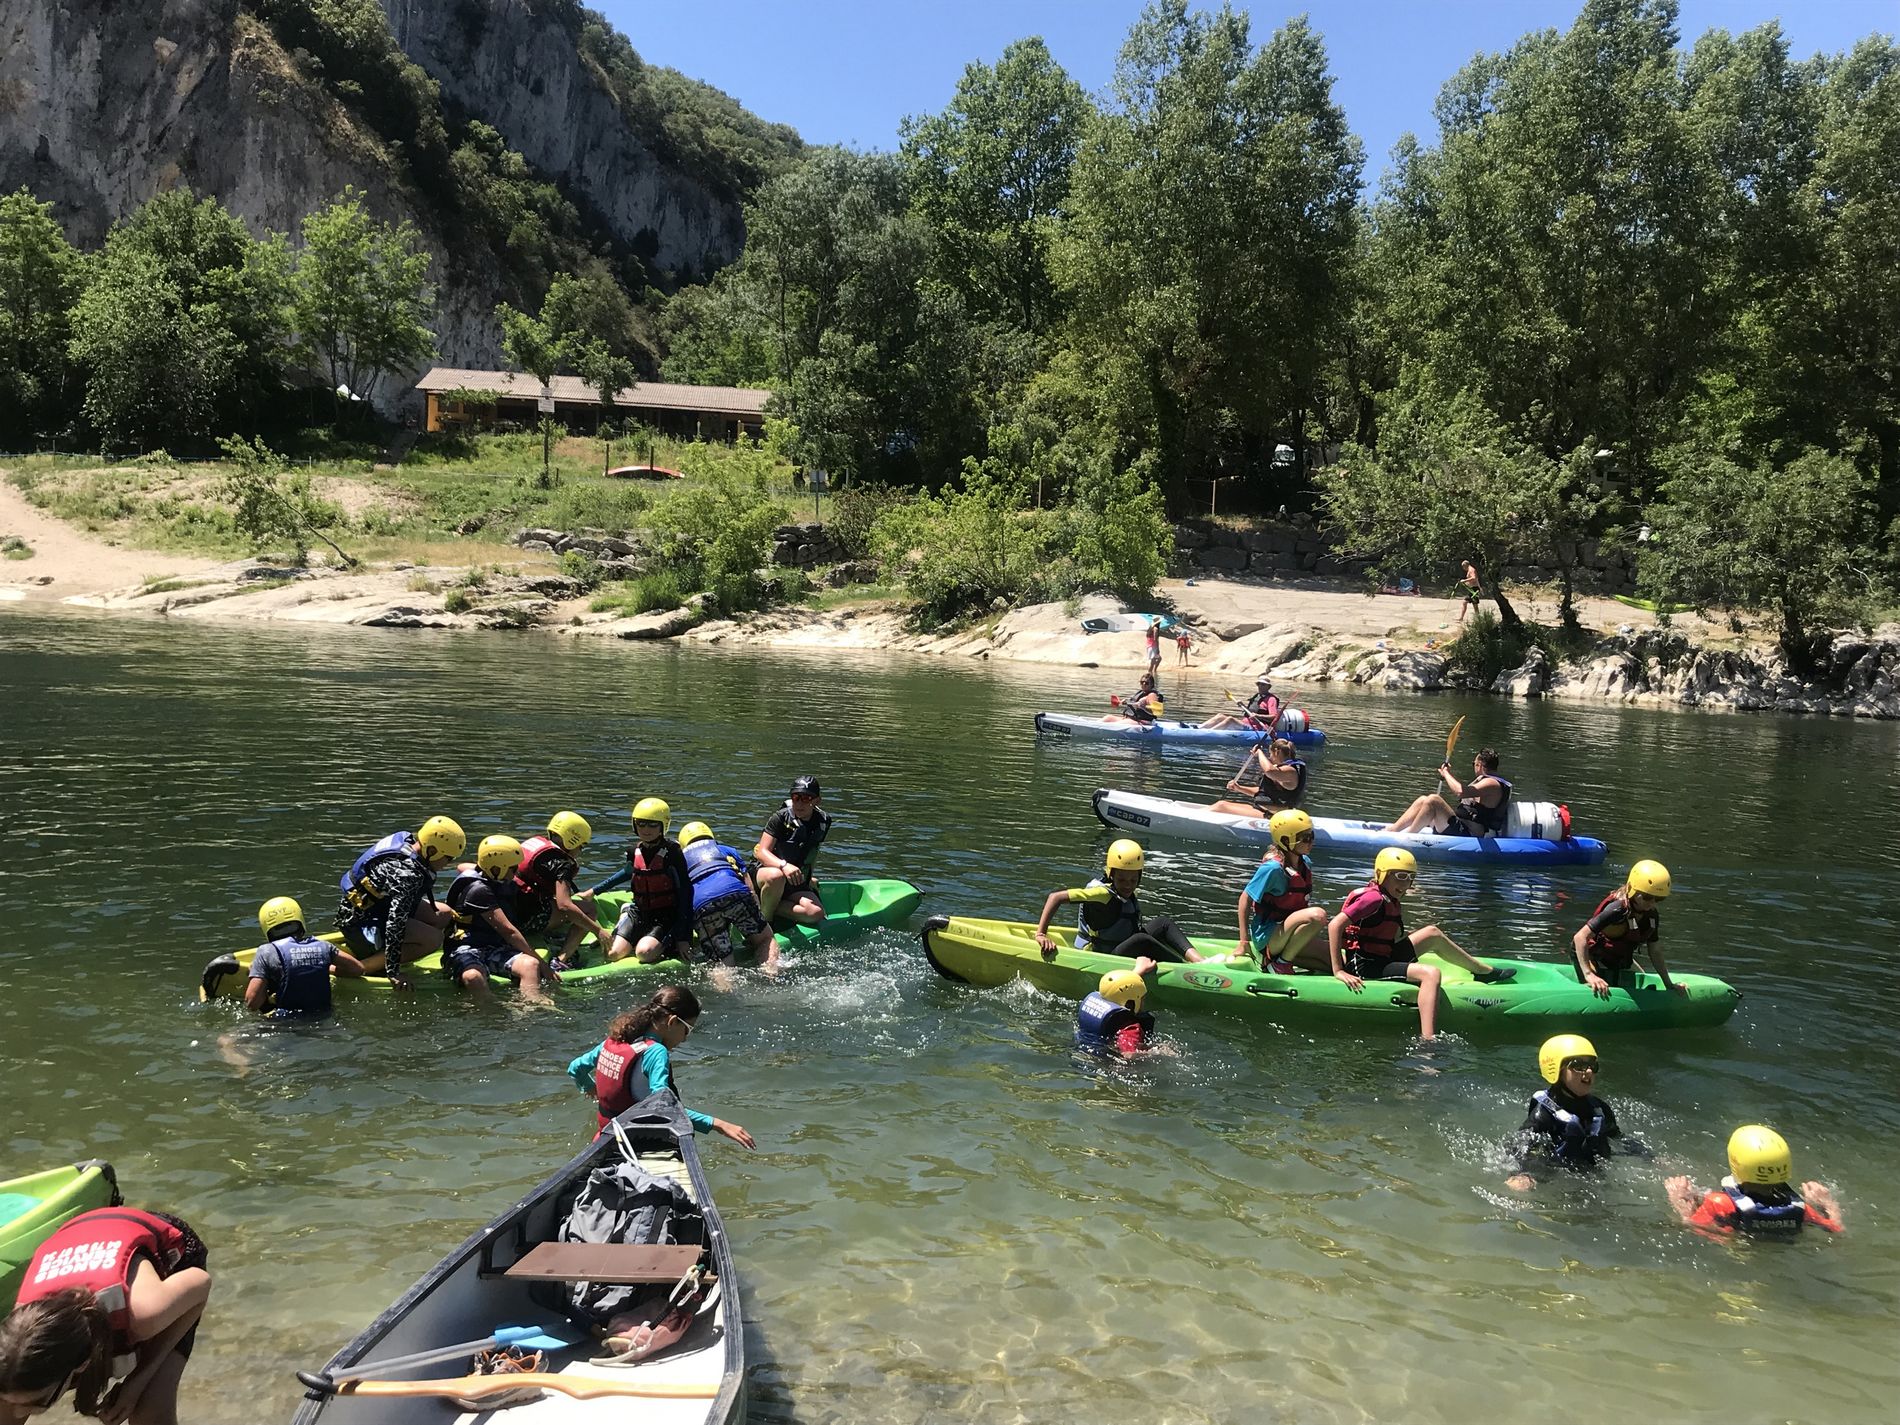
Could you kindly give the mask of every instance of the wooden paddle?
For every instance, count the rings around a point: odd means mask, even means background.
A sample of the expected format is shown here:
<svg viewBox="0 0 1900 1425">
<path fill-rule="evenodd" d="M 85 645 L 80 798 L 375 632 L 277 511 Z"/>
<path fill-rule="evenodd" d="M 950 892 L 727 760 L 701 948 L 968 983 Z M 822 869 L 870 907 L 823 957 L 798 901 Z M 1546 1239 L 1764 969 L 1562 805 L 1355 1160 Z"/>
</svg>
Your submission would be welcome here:
<svg viewBox="0 0 1900 1425">
<path fill-rule="evenodd" d="M 583 1400 L 613 1396 L 664 1399 L 714 1399 L 721 1387 L 711 1384 L 668 1383 L 567 1376 L 548 1372 L 527 1372 L 511 1374 L 481 1375 L 419 1381 L 349 1380 L 335 1384 L 335 1396 L 394 1397 L 449 1397 L 473 1399 L 528 1388 L 539 1388 Z"/>
</svg>

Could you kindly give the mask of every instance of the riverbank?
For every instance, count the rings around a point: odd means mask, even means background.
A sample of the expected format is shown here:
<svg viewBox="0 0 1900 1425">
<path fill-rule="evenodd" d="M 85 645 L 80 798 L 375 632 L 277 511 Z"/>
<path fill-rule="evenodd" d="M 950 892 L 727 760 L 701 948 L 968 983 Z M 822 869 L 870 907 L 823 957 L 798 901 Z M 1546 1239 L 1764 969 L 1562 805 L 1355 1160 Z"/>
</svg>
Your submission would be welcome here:
<svg viewBox="0 0 1900 1425">
<path fill-rule="evenodd" d="M 696 605 L 629 616 L 592 610 L 585 585 L 562 572 L 553 553 L 492 546 L 469 549 L 467 563 L 396 564 L 345 570 L 318 561 L 301 570 L 252 560 L 223 561 L 140 550 L 89 535 L 31 506 L 17 489 L 0 482 L 0 527 L 33 551 L 0 567 L 0 600 L 219 622 L 279 622 L 400 628 L 545 630 L 558 637 L 696 643 L 982 658 L 1116 671 L 1130 684 L 1147 659 L 1139 632 L 1086 634 L 1081 620 L 1124 610 L 1104 597 L 997 610 L 987 621 L 950 632 L 918 633 L 900 601 L 875 597 L 823 609 L 793 604 L 736 619 L 707 619 Z M 1487 691 L 1501 695 L 1892 719 L 1900 718 L 1900 625 L 1835 639 L 1824 677 L 1797 678 L 1761 630 L 1681 615 L 1665 626 L 1653 613 L 1594 596 L 1578 601 L 1585 632 L 1575 656 L 1555 659 L 1534 647 L 1522 663 L 1487 680 L 1453 668 L 1444 649 L 1459 633 L 1457 600 L 1365 593 L 1356 581 L 1337 577 L 1203 578 L 1163 580 L 1155 603 L 1174 612 L 1195 634 L 1185 668 L 1171 642 L 1164 649 L 1164 687 L 1243 692 L 1261 671 L 1283 684 L 1347 683 L 1396 691 Z M 1533 585 L 1511 591 L 1526 618 L 1555 622 L 1555 598 Z"/>
</svg>

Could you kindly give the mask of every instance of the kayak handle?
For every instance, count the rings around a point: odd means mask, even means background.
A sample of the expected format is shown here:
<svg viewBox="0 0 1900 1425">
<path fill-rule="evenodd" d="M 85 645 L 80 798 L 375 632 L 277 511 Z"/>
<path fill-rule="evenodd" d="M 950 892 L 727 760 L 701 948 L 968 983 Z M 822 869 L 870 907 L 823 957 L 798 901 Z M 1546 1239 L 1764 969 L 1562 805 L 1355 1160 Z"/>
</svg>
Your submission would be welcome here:
<svg viewBox="0 0 1900 1425">
<path fill-rule="evenodd" d="M 1299 995 L 1298 987 L 1290 985 L 1283 986 L 1261 981 L 1256 981 L 1247 985 L 1246 992 L 1252 995 L 1275 995 L 1291 999 L 1297 999 Z"/>
</svg>

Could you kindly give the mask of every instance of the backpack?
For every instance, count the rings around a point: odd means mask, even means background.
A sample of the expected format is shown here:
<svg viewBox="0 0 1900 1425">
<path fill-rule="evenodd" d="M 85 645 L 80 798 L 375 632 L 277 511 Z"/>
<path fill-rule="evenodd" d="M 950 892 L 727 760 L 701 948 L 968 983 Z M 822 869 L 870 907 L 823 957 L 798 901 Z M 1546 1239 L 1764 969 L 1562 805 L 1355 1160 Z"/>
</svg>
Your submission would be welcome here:
<svg viewBox="0 0 1900 1425">
<path fill-rule="evenodd" d="M 556 1235 L 563 1242 L 701 1245 L 706 1241 L 704 1218 L 679 1184 L 648 1172 L 637 1163 L 616 1158 L 597 1165 L 584 1181 Z M 604 1322 L 610 1317 L 635 1308 L 656 1289 L 653 1284 L 571 1283 L 565 1286 L 565 1308 L 578 1319 Z M 662 1296 L 669 1286 L 658 1287 Z"/>
</svg>

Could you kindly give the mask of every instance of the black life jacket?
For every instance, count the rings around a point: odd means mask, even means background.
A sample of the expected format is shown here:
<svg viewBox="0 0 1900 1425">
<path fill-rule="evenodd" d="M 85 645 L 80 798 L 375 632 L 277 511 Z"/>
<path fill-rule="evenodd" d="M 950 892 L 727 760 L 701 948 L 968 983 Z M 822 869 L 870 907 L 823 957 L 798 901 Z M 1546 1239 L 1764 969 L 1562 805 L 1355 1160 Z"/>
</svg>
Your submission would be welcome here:
<svg viewBox="0 0 1900 1425">
<path fill-rule="evenodd" d="M 1659 930 L 1659 918 L 1655 909 L 1639 914 L 1632 913 L 1625 902 L 1626 919 L 1621 933 L 1607 934 L 1601 930 L 1590 930 L 1586 943 L 1592 959 L 1599 969 L 1622 970 L 1634 966 L 1636 949 L 1657 941 Z M 1600 901 L 1591 915 L 1592 920 L 1620 899 L 1621 891 L 1608 894 Z"/>
<path fill-rule="evenodd" d="M 821 809 L 814 809 L 810 817 L 800 820 L 791 814 L 789 801 L 785 806 L 786 814 L 784 820 L 790 824 L 786 831 L 771 828 L 774 840 L 773 850 L 779 859 L 806 870 L 827 836 L 831 825 L 831 817 Z"/>
<path fill-rule="evenodd" d="M 1112 953 L 1115 947 L 1141 929 L 1142 921 L 1138 897 L 1121 898 L 1111 890 L 1106 902 L 1078 902 L 1079 911 L 1075 945 L 1076 950 L 1093 950 L 1103 953 Z M 1107 885 L 1104 881 L 1097 880 L 1090 883 L 1090 888 Z"/>
<path fill-rule="evenodd" d="M 1607 1116 L 1601 1103 L 1593 1098 L 1586 1100 L 1589 1118 L 1561 1107 L 1548 1088 L 1534 1092 L 1533 1101 L 1558 1125 L 1559 1133 L 1552 1138 L 1551 1147 L 1553 1156 L 1567 1163 L 1585 1165 L 1610 1154 L 1609 1140 L 1603 1137 Z"/>
<path fill-rule="evenodd" d="M 507 943 L 484 914 L 467 909 L 467 899 L 474 886 L 485 882 L 495 895 L 497 906 L 514 924 L 517 920 L 516 909 L 521 893 L 518 883 L 511 878 L 497 881 L 486 877 L 480 870 L 460 871 L 450 885 L 444 899 L 467 943 L 482 948 L 499 947 Z M 524 930 L 517 922 L 516 930 Z"/>
<path fill-rule="evenodd" d="M 1492 772 L 1487 772 L 1482 775 L 1494 780 L 1504 791 L 1495 808 L 1485 808 L 1478 793 L 1471 793 L 1461 799 L 1457 806 L 1457 816 L 1469 826 L 1476 826 L 1494 836 L 1502 834 L 1508 824 L 1508 808 L 1512 792 L 1511 782 Z"/>
<path fill-rule="evenodd" d="M 1797 1234 L 1805 1224 L 1807 1212 L 1804 1200 L 1791 1192 L 1787 1201 L 1773 1204 L 1764 1203 L 1748 1194 L 1731 1175 L 1722 1179 L 1721 1188 L 1729 1197 L 1735 1208 L 1732 1226 L 1741 1231 L 1772 1237 L 1785 1237 Z"/>
<path fill-rule="evenodd" d="M 1270 805 L 1290 807 L 1296 805 L 1302 800 L 1307 783 L 1308 769 L 1303 759 L 1295 758 L 1282 765 L 1295 771 L 1297 775 L 1296 786 L 1289 791 L 1262 774 L 1257 794 L 1258 799 Z"/>
</svg>

